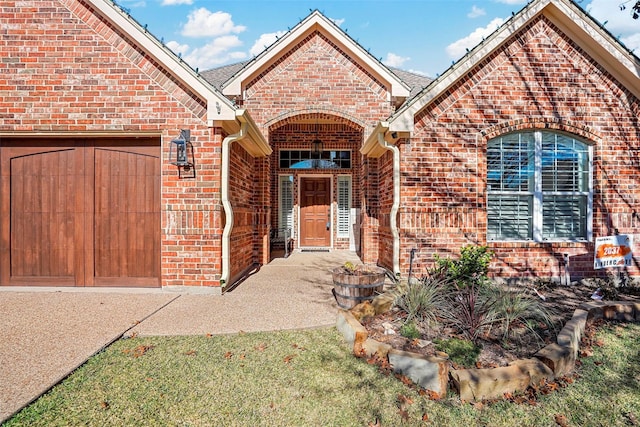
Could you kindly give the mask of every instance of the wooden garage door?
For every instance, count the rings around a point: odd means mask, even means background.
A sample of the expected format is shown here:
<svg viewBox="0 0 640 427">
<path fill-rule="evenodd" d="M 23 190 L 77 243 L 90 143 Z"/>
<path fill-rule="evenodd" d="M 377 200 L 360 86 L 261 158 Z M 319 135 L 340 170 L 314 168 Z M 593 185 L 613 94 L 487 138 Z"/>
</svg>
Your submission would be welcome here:
<svg viewBox="0 0 640 427">
<path fill-rule="evenodd" d="M 12 140 L 3 139 L 0 154 L 0 285 L 95 286 L 160 286 L 160 148 L 158 139 L 145 138 L 130 140 L 76 140 L 70 141 Z"/>
</svg>

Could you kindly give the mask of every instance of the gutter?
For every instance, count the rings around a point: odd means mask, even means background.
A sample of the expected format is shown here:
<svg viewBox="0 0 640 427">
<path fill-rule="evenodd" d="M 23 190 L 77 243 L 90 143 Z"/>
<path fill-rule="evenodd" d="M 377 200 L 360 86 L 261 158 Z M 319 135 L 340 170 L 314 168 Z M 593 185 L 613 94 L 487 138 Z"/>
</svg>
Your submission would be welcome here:
<svg viewBox="0 0 640 427">
<path fill-rule="evenodd" d="M 229 198 L 229 177 L 230 147 L 233 142 L 243 139 L 247 134 L 248 123 L 239 114 L 238 118 L 241 122 L 240 130 L 236 133 L 228 136 L 223 139 L 221 157 L 222 162 L 221 169 L 221 199 L 225 216 L 225 224 L 222 236 L 222 269 L 220 283 L 222 290 L 229 283 L 230 275 L 230 238 L 233 227 L 234 218 L 233 211 Z"/>
<path fill-rule="evenodd" d="M 399 264 L 400 252 L 400 240 L 399 231 L 397 223 L 398 212 L 400 203 L 400 151 L 398 147 L 385 141 L 385 132 L 377 132 L 377 143 L 386 150 L 393 152 L 393 202 L 390 214 L 390 225 L 393 238 L 393 272 L 396 278 L 400 278 L 400 268 Z"/>
<path fill-rule="evenodd" d="M 246 150 L 248 154 L 255 158 L 269 156 L 273 151 L 246 109 L 237 109 L 235 112 L 235 120 L 231 121 L 227 121 L 223 123 L 225 131 L 234 133 L 224 138 L 221 149 L 221 199 L 225 216 L 225 223 L 222 236 L 222 268 L 220 282 L 221 287 L 224 291 L 225 286 L 229 284 L 230 276 L 230 239 L 233 227 L 234 218 L 232 206 L 229 197 L 230 171 L 230 148 L 232 143 L 237 142 Z M 238 123 L 240 126 L 239 130 L 235 132 L 238 127 Z"/>
</svg>

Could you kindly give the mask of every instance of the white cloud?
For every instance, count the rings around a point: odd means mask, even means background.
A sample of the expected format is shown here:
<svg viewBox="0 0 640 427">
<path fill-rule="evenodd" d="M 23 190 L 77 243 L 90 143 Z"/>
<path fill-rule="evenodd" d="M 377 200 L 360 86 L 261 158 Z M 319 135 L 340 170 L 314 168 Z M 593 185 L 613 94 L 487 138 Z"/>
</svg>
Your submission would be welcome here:
<svg viewBox="0 0 640 427">
<path fill-rule="evenodd" d="M 275 43 L 278 38 L 282 36 L 287 33 L 284 31 L 279 31 L 274 33 L 266 33 L 261 35 L 251 48 L 249 52 L 251 55 L 256 56 L 258 55 L 268 47 L 274 43 Z"/>
<path fill-rule="evenodd" d="M 515 5 L 519 4 L 523 4 L 527 2 L 527 0 L 497 0 L 498 3 L 507 4 L 511 4 Z"/>
<path fill-rule="evenodd" d="M 471 10 L 467 15 L 467 17 L 471 18 L 475 18 L 486 15 L 486 11 L 484 9 L 480 8 L 475 5 L 473 5 Z"/>
<path fill-rule="evenodd" d="M 193 4 L 193 0 L 162 0 L 161 6 L 179 5 L 189 5 Z"/>
<path fill-rule="evenodd" d="M 637 33 L 627 37 L 622 37 L 621 40 L 625 46 L 629 49 L 634 50 L 634 54 L 637 56 L 640 56 L 640 33 Z"/>
<path fill-rule="evenodd" d="M 495 18 L 485 27 L 478 28 L 466 37 L 452 43 L 446 47 L 446 52 L 451 58 L 456 59 L 460 58 L 465 54 L 467 49 L 471 49 L 478 45 L 481 41 L 492 33 L 505 22 L 503 18 Z"/>
<path fill-rule="evenodd" d="M 340 26 L 347 20 L 343 18 L 339 19 L 336 19 L 330 18 L 330 19 L 336 26 Z"/>
<path fill-rule="evenodd" d="M 390 67 L 401 67 L 406 61 L 410 60 L 410 57 L 403 57 L 390 52 L 389 52 L 386 57 L 382 62 L 386 65 Z"/>
<path fill-rule="evenodd" d="M 189 13 L 188 18 L 188 22 L 183 26 L 181 34 L 190 37 L 214 37 L 236 33 L 244 32 L 247 27 L 234 24 L 230 14 L 223 12 L 212 12 L 204 8 L 200 8 Z"/>
<path fill-rule="evenodd" d="M 183 52 L 188 52 L 186 55 L 183 53 L 182 58 L 191 66 L 202 70 L 216 67 L 231 62 L 236 62 L 244 59 L 248 56 L 245 52 L 234 50 L 233 49 L 243 45 L 236 35 L 228 35 L 213 39 L 212 41 L 200 47 L 194 48 L 192 51 L 188 46 L 176 44 L 182 49 L 186 48 Z M 170 45 L 171 42 L 166 45 Z"/>
<path fill-rule="evenodd" d="M 189 45 L 185 44 L 179 44 L 178 42 L 174 41 L 170 41 L 165 45 L 170 49 L 176 54 L 183 55 L 183 56 L 188 52 L 190 48 Z"/>
<path fill-rule="evenodd" d="M 631 15 L 632 13 L 631 8 L 635 3 L 631 2 L 627 3 L 625 10 L 620 10 L 620 0 L 593 0 L 586 8 L 587 12 L 599 22 L 604 24 L 605 28 L 615 36 L 619 38 L 629 49 L 640 49 L 640 20 L 634 20 Z"/>
</svg>

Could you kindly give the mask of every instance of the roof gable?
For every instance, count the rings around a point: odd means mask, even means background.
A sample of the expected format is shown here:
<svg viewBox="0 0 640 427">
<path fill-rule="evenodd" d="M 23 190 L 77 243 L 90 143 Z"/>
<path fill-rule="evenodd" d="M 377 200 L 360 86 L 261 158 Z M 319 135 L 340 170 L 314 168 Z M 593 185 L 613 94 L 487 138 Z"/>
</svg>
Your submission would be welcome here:
<svg viewBox="0 0 640 427">
<path fill-rule="evenodd" d="M 414 117 L 434 100 L 438 98 L 484 60 L 502 47 L 513 36 L 542 14 L 562 31 L 633 93 L 636 97 L 640 98 L 640 60 L 635 56 L 583 10 L 571 0 L 534 0 L 456 63 L 415 97 L 406 103 L 388 121 L 389 131 L 402 132 L 412 132 L 414 123 Z"/>
<path fill-rule="evenodd" d="M 111 0 L 86 0 L 96 11 L 121 31 L 133 40 L 148 54 L 152 57 L 164 68 L 173 74 L 177 79 L 190 88 L 197 94 L 207 101 L 207 119 L 213 126 L 213 122 L 236 120 L 235 108 L 231 102 L 195 71 L 152 35 L 143 28 L 129 15 L 120 8 Z"/>
<path fill-rule="evenodd" d="M 398 99 L 404 99 L 409 96 L 410 88 L 389 69 L 371 55 L 336 25 L 321 13 L 316 10 L 249 63 L 230 79 L 222 88 L 222 92 L 229 97 L 241 95 L 245 83 L 252 80 L 278 60 L 282 55 L 314 31 L 318 31 L 350 55 L 363 67 L 388 85 L 392 97 Z"/>
</svg>

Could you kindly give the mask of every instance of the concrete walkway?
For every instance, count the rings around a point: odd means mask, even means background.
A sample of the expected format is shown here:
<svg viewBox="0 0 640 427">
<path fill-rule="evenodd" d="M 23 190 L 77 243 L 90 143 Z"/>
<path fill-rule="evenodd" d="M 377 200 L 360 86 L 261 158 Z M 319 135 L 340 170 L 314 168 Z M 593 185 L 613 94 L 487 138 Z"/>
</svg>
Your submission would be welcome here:
<svg viewBox="0 0 640 427">
<path fill-rule="evenodd" d="M 336 251 L 328 253 L 295 253 L 286 259 L 277 259 L 255 272 L 233 289 L 222 296 L 183 294 L 162 290 L 46 288 L 14 288 L 0 287 L 0 423 L 47 391 L 97 352 L 124 335 L 198 335 L 308 328 L 335 325 L 337 305 L 331 293 L 332 283 L 329 270 L 347 261 L 360 262 L 354 252 Z"/>
</svg>

